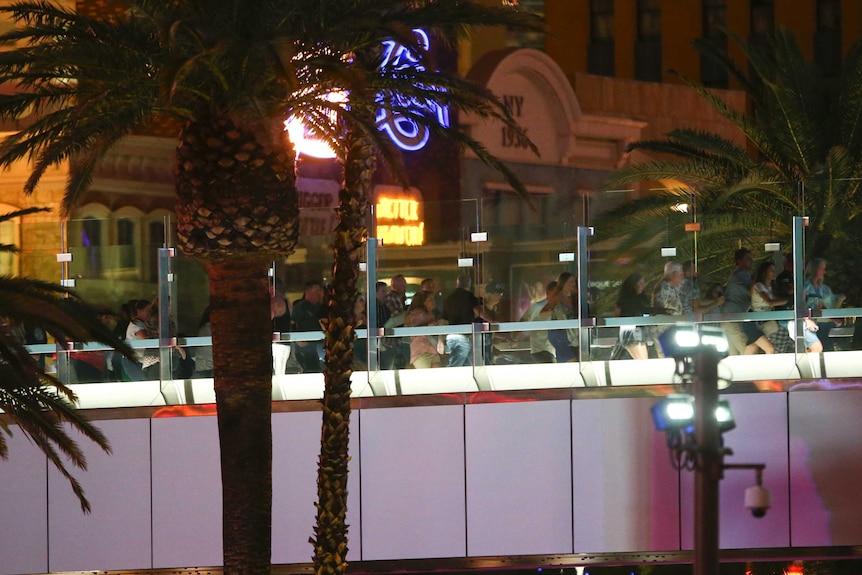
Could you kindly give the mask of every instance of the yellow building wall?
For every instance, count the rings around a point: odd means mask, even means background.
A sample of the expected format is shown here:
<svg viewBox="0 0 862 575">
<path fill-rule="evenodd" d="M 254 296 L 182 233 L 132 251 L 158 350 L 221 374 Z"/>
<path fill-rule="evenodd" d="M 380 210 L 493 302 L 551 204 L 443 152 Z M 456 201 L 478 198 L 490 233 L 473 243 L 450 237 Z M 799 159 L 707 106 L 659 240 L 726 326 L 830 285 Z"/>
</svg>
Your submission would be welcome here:
<svg viewBox="0 0 862 575">
<path fill-rule="evenodd" d="M 590 39 L 590 0 L 546 0 L 545 7 L 548 34 L 545 50 L 571 79 L 575 74 L 588 72 L 587 56 Z M 702 10 L 700 0 L 661 0 L 663 81 L 677 83 L 677 78 L 667 73 L 670 68 L 696 80 L 700 74 L 700 55 L 692 46 L 692 41 L 702 36 Z M 637 0 L 615 0 L 615 76 L 619 78 L 634 78 L 634 48 L 637 37 Z M 792 30 L 806 58 L 813 58 L 814 35 L 816 27 L 816 0 L 775 0 L 774 23 Z M 842 0 L 842 37 L 845 51 L 862 37 L 862 0 Z M 750 37 L 750 0 L 727 0 L 727 28 L 745 41 Z M 728 48 L 736 61 L 742 61 L 742 50 L 731 41 Z"/>
<path fill-rule="evenodd" d="M 692 48 L 691 44 L 694 39 L 700 37 L 702 26 L 702 14 L 699 2 L 680 2 L 676 0 L 664 0 L 661 4 L 662 52 L 662 67 L 665 71 L 662 78 L 667 82 L 678 82 L 675 76 L 669 74 L 668 70 L 674 70 L 687 77 L 694 78 L 699 77 L 699 59 L 696 51 Z M 629 15 L 620 15 L 622 19 Z M 636 18 L 636 13 L 630 17 Z"/>
<path fill-rule="evenodd" d="M 637 17 L 615 19 L 615 45 L 614 49 L 615 69 L 616 76 L 623 78 L 633 78 L 635 73 L 634 64 L 635 45 L 637 38 Z M 615 14 L 636 14 L 636 0 L 614 0 L 614 7 Z"/>
<path fill-rule="evenodd" d="M 775 4 L 775 19 L 776 25 L 781 25 L 792 31 L 803 54 L 809 59 L 813 58 L 813 40 L 816 23 L 816 0 L 796 0 L 792 2 L 778 0 Z"/>
<path fill-rule="evenodd" d="M 581 0 L 546 0 L 545 7 L 546 22 L 548 31 L 546 39 L 546 52 L 560 67 L 569 79 L 573 80 L 575 74 L 587 70 L 587 51 L 590 40 L 589 9 L 588 2 Z"/>
<path fill-rule="evenodd" d="M 859 0 L 842 0 L 842 25 L 843 47 L 845 52 L 856 42 L 862 39 L 862 2 Z"/>
</svg>

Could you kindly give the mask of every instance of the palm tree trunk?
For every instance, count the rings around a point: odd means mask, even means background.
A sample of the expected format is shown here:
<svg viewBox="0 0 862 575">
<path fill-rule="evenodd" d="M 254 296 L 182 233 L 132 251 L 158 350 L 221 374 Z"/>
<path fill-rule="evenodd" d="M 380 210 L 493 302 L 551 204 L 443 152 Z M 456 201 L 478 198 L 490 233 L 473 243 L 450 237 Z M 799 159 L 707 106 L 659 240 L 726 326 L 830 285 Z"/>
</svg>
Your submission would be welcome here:
<svg viewBox="0 0 862 575">
<path fill-rule="evenodd" d="M 208 262 L 215 386 L 221 459 L 221 472 L 223 496 L 223 550 L 225 575 L 269 575 L 271 568 L 272 449 L 271 406 L 272 380 L 270 300 L 267 275 L 268 261 L 256 256 Z"/>
<path fill-rule="evenodd" d="M 357 284 L 361 252 L 367 233 L 364 220 L 371 191 L 371 179 L 375 166 L 374 149 L 366 139 L 349 135 L 347 159 L 345 163 L 345 186 L 339 193 L 339 223 L 335 231 L 333 277 L 332 287 L 329 294 L 328 321 L 325 331 L 326 362 L 321 445 L 318 474 L 317 522 L 311 542 L 314 546 L 314 568 L 317 575 L 341 575 L 346 571 L 347 537 L 348 527 L 346 523 L 348 467 L 349 426 L 351 410 L 350 397 L 350 380 L 353 369 L 355 331 L 354 304 L 358 295 Z"/>
</svg>

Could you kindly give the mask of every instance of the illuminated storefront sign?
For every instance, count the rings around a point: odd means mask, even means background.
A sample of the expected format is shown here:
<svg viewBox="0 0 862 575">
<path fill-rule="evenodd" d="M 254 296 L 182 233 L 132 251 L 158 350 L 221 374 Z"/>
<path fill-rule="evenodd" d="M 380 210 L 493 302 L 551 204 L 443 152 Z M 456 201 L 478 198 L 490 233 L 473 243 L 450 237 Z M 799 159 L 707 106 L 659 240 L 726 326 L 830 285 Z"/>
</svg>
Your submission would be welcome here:
<svg viewBox="0 0 862 575">
<path fill-rule="evenodd" d="M 434 116 L 439 124 L 448 128 L 450 124 L 448 107 L 434 102 L 421 102 L 415 99 L 380 93 L 377 101 L 382 104 L 376 115 L 376 122 L 379 129 L 387 134 L 396 146 L 406 151 L 416 151 L 421 149 L 429 142 L 430 130 L 404 114 L 393 111 L 387 107 L 386 102 L 394 102 L 400 108 L 410 109 L 412 114 L 428 117 Z M 335 158 L 336 154 L 329 144 L 314 135 L 300 119 L 292 117 L 284 123 L 297 153 L 321 159 Z M 411 68 L 420 71 L 426 70 L 419 58 L 406 47 L 393 40 L 388 40 L 384 43 L 384 53 L 381 67 L 388 67 L 396 71 Z M 418 46 L 426 53 L 430 47 L 430 41 L 426 32 L 420 29 L 414 29 Z M 345 102 L 347 98 L 343 92 L 327 95 L 327 100 L 331 102 Z"/>
<path fill-rule="evenodd" d="M 376 226 L 376 237 L 382 239 L 384 245 L 400 245 L 415 246 L 424 244 L 424 223 L 422 211 L 422 203 L 417 190 L 395 192 L 388 186 L 380 186 L 377 193 L 377 199 L 375 204 Z"/>
</svg>

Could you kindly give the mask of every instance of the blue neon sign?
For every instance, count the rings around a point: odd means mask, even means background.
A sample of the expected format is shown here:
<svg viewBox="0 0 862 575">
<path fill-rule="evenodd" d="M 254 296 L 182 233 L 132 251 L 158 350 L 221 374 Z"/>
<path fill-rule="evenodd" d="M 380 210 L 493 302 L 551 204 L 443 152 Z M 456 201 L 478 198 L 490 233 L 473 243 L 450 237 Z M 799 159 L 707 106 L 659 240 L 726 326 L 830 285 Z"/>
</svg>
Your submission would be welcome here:
<svg viewBox="0 0 862 575">
<path fill-rule="evenodd" d="M 397 147 L 407 151 L 416 151 L 422 149 L 427 143 L 430 136 L 430 129 L 403 115 L 381 106 L 376 115 L 377 128 L 386 133 Z M 401 70 L 407 68 L 413 68 L 420 72 L 426 69 L 417 56 L 404 46 L 394 40 L 388 40 L 384 43 L 384 54 L 381 66 Z M 420 101 L 414 98 L 395 95 L 389 97 L 395 99 L 399 107 L 411 108 L 417 113 L 435 116 L 441 126 L 449 127 L 450 123 L 448 106 L 433 102 Z M 414 29 L 420 47 L 424 52 L 430 48 L 430 42 L 427 33 L 421 29 Z M 381 94 L 379 101 L 384 101 Z"/>
</svg>

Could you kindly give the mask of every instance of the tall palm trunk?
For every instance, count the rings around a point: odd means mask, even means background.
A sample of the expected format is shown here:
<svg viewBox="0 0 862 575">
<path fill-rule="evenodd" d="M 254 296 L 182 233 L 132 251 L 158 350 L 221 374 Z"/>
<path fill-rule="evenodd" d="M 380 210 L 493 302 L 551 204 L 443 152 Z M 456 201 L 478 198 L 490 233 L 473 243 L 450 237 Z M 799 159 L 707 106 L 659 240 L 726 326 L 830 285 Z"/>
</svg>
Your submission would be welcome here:
<svg viewBox="0 0 862 575">
<path fill-rule="evenodd" d="M 317 522 L 311 542 L 314 546 L 314 570 L 319 575 L 341 575 L 346 571 L 347 537 L 348 527 L 346 523 L 348 464 L 349 459 L 350 381 L 353 369 L 355 331 L 354 304 L 358 295 L 357 284 L 361 251 L 367 235 L 364 221 L 371 192 L 371 180 L 375 167 L 374 149 L 367 140 L 352 133 L 348 136 L 348 152 L 345 164 L 345 184 L 339 193 L 339 223 L 336 228 L 333 249 L 334 258 L 332 287 L 329 294 L 328 321 L 325 331 L 326 361 L 321 444 L 318 474 Z"/>
<path fill-rule="evenodd" d="M 272 447 L 271 410 L 272 370 L 270 305 L 267 272 L 270 260 L 292 253 L 298 236 L 298 205 L 292 149 L 278 123 L 271 131 L 266 124 L 246 125 L 221 117 L 200 119 L 186 123 L 180 138 L 176 167 L 178 244 L 185 253 L 205 260 L 209 277 L 214 373 L 221 459 L 224 575 L 268 575 L 271 570 Z"/>
<path fill-rule="evenodd" d="M 271 385 L 272 378 L 270 301 L 267 276 L 270 261 L 257 258 L 238 258 L 208 263 L 215 384 L 220 449 L 223 502 L 223 549 L 225 574 L 270 574 L 271 557 L 272 470 Z"/>
</svg>

